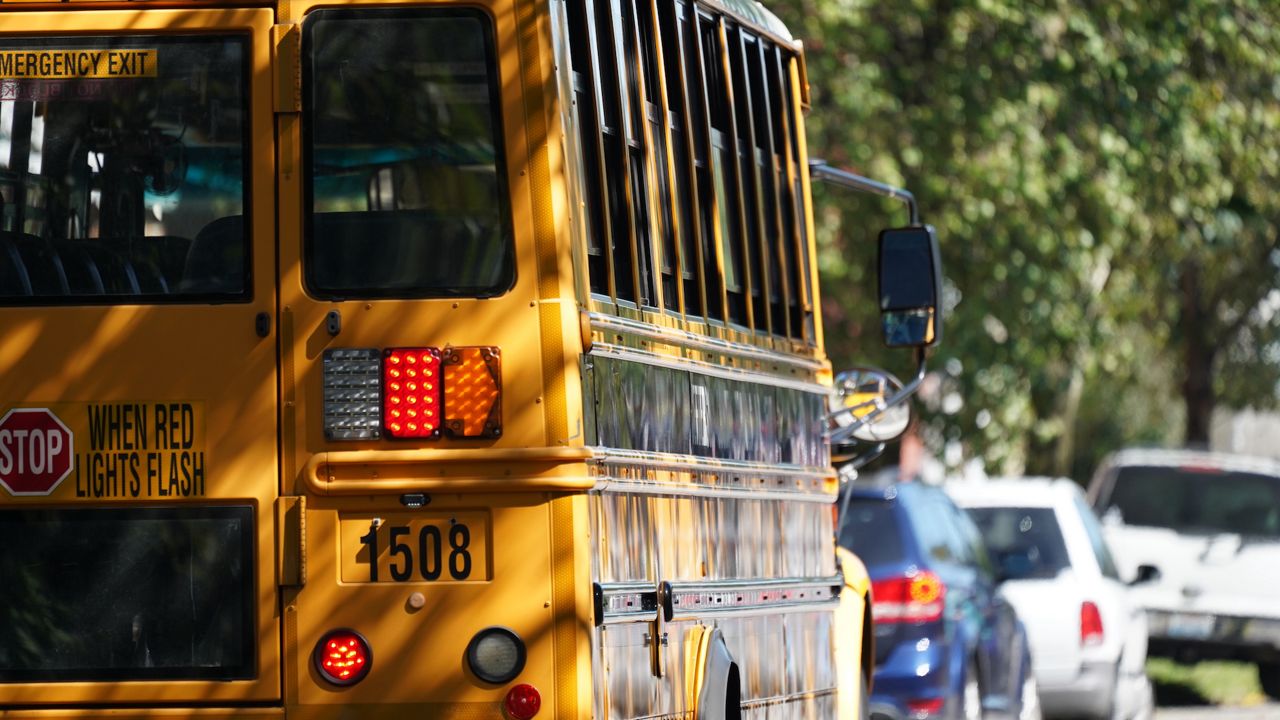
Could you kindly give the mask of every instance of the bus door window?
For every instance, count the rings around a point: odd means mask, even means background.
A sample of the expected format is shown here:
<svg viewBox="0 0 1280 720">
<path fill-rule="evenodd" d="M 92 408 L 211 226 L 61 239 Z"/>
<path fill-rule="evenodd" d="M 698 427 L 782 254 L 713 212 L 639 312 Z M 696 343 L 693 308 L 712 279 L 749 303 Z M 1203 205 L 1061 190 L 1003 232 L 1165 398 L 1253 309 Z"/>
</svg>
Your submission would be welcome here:
<svg viewBox="0 0 1280 720">
<path fill-rule="evenodd" d="M 308 289 L 319 298 L 493 296 L 504 294 L 515 282 L 514 248 L 501 126 L 493 30 L 487 16 L 475 10 L 319 10 L 308 15 L 303 34 L 307 225 L 304 239 L 305 273 Z"/>
</svg>

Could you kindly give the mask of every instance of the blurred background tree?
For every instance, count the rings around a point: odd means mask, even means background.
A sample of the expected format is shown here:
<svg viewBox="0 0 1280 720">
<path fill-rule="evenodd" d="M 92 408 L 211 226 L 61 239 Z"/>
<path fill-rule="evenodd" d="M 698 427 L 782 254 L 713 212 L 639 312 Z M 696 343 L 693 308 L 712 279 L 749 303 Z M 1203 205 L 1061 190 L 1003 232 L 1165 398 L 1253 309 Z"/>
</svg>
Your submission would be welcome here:
<svg viewBox="0 0 1280 720">
<path fill-rule="evenodd" d="M 923 399 L 925 440 L 950 465 L 981 457 L 990 473 L 1069 474 L 1084 480 L 1103 453 L 1128 444 L 1205 443 L 1214 406 L 1273 408 L 1280 375 L 1280 252 L 1277 248 L 1280 160 L 1280 4 L 1267 0 L 1148 2 L 1050 2 L 1033 5 L 1016 0 L 920 0 L 885 4 L 869 0 L 775 0 L 768 4 L 805 43 L 813 98 L 808 130 L 811 155 L 913 190 L 942 241 L 950 313 L 929 393 Z M 829 189 L 815 193 L 827 343 L 835 365 L 882 364 L 907 375 L 907 358 L 882 351 L 874 308 L 873 244 L 878 228 L 907 222 L 902 207 Z"/>
</svg>

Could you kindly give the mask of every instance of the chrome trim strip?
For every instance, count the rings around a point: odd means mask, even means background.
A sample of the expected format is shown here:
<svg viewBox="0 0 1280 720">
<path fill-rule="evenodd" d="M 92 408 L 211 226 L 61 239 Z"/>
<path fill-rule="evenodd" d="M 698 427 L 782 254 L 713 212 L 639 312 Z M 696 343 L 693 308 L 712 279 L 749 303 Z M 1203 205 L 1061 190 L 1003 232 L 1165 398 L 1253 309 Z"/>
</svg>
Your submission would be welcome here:
<svg viewBox="0 0 1280 720">
<path fill-rule="evenodd" d="M 717 461 L 699 458 L 683 460 L 661 454 L 598 448 L 592 448 L 595 459 L 587 465 L 597 480 L 592 491 L 599 492 L 747 499 L 752 500 L 780 500 L 826 504 L 834 502 L 836 494 L 833 472 L 795 466 L 785 467 L 736 461 Z M 690 479 L 660 480 L 638 478 L 632 473 L 618 472 L 636 468 L 666 470 L 686 476 Z M 714 483 L 699 478 L 702 473 L 717 476 Z"/>
<path fill-rule="evenodd" d="M 680 456 L 644 451 L 591 446 L 589 464 L 634 465 L 681 471 L 796 478 L 825 480 L 835 478 L 835 473 L 832 469 L 792 465 L 778 465 L 732 460 L 722 460 L 700 456 Z"/>
<path fill-rule="evenodd" d="M 664 327 L 593 311 L 588 313 L 592 330 L 636 335 L 685 348 L 727 355 L 800 368 L 816 372 L 826 369 L 828 363 L 818 360 L 775 352 L 748 345 L 735 343 L 679 329 Z"/>
<path fill-rule="evenodd" d="M 761 708 L 786 704 L 794 701 L 831 696 L 838 693 L 838 688 L 832 687 L 809 691 L 759 698 L 743 700 L 741 706 L 743 710 Z"/>
<path fill-rule="evenodd" d="M 595 623 L 597 627 L 610 624 L 623 623 L 650 622 L 658 619 L 658 591 L 652 583 L 645 581 L 633 582 L 593 583 L 593 597 L 595 609 Z"/>
<path fill-rule="evenodd" d="M 587 357 L 588 361 L 592 356 L 603 356 L 650 365 L 694 372 L 702 375 L 802 391 L 826 397 L 832 392 L 831 388 L 816 382 L 809 382 L 761 372 L 723 366 L 700 360 L 681 358 L 596 341 Z M 771 358 L 769 362 L 785 363 Z"/>
<path fill-rule="evenodd" d="M 689 582 L 663 582 L 659 594 L 665 621 L 711 616 L 764 614 L 790 610 L 811 611 L 833 608 L 838 605 L 840 589 L 843 585 L 843 576 L 839 574 L 820 578 L 790 578 Z"/>
<path fill-rule="evenodd" d="M 658 483 L 649 483 L 629 481 L 605 481 L 596 483 L 591 492 L 608 493 L 730 499 L 784 501 L 832 505 L 835 499 L 835 493 L 813 493 L 801 491 L 767 490 L 744 488 L 720 487 L 709 485 Z"/>
</svg>

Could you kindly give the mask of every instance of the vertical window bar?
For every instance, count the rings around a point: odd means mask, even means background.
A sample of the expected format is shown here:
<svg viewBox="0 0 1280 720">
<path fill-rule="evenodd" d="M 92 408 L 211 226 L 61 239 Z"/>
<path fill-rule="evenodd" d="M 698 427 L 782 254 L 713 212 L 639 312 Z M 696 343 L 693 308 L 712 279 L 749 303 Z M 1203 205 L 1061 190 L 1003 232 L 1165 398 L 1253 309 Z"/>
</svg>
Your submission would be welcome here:
<svg viewBox="0 0 1280 720">
<path fill-rule="evenodd" d="M 707 316 L 707 295 L 699 225 L 700 209 L 694 141 L 695 136 L 688 87 L 686 60 L 689 8 L 685 0 L 657 3 L 665 77 L 665 96 L 668 102 L 671 132 L 671 167 L 672 181 L 677 193 L 675 198 L 683 291 L 682 299 L 686 315 Z"/>
<path fill-rule="evenodd" d="M 707 71 L 713 69 L 715 47 L 705 48 L 703 27 L 709 28 L 706 35 L 714 38 L 714 19 L 699 12 L 696 5 L 690 5 L 692 19 L 691 28 L 697 67 L 698 94 L 702 110 L 701 127 L 701 142 L 707 177 L 706 187 L 702 188 L 709 211 L 711 237 L 705 239 L 710 241 L 715 268 L 708 268 L 708 276 L 715 278 L 719 291 L 720 319 L 728 320 L 733 317 L 729 303 L 730 284 L 728 271 L 733 259 L 726 256 L 725 223 L 724 218 L 728 212 L 727 208 L 721 207 L 720 198 L 715 190 L 714 169 L 714 156 L 717 151 L 712 140 L 714 128 L 712 118 L 714 112 L 711 91 L 716 75 Z M 708 302 L 714 302 L 708 287 Z"/>
<path fill-rule="evenodd" d="M 791 293 L 790 268 L 794 267 L 794 256 L 786 251 L 782 201 L 780 156 L 777 144 L 782 141 L 778 115 L 780 106 L 778 101 L 779 91 L 775 84 L 768 82 L 770 63 L 775 51 L 759 38 L 751 47 L 755 51 L 748 53 L 747 62 L 753 97 L 757 100 L 754 117 L 758 120 L 757 131 L 765 155 L 761 173 L 764 187 L 762 209 L 766 216 L 765 233 L 769 261 L 772 328 L 780 335 L 793 336 L 790 309 L 794 302 Z"/>
<path fill-rule="evenodd" d="M 811 246 L 809 228 L 811 207 L 808 200 L 808 169 L 806 163 L 806 145 L 803 131 L 802 118 L 798 109 L 801 105 L 800 82 L 800 61 L 794 56 L 787 56 L 780 71 L 784 79 L 784 94 L 787 104 L 785 116 L 793 125 L 788 135 L 788 145 L 794 157 L 794 180 L 792 187 L 796 205 L 796 239 L 800 260 L 798 268 L 803 290 L 801 298 L 804 304 L 804 328 L 806 340 L 815 345 L 820 342 L 815 322 L 814 288 L 816 277 L 810 250 Z"/>
<path fill-rule="evenodd" d="M 635 75 L 639 73 L 633 32 L 629 45 L 626 23 L 634 20 L 634 13 L 630 11 L 631 0 L 609 0 L 601 4 L 609 16 L 616 84 L 614 89 L 619 99 L 619 123 L 620 145 L 618 159 L 625 208 L 628 218 L 626 239 L 630 249 L 630 271 L 637 305 L 644 306 L 654 301 L 649 291 L 652 278 L 649 261 L 651 253 L 645 252 L 644 243 L 649 241 L 651 233 L 645 231 L 643 239 L 639 234 L 647 220 L 643 205 L 643 146 L 637 159 L 635 151 L 642 142 L 637 132 L 637 124 L 643 127 L 643 98 L 632 96 L 630 90 L 639 83 Z M 620 3 L 625 3 L 627 12 Z"/>
<path fill-rule="evenodd" d="M 593 0 L 568 0 L 567 17 L 569 27 L 573 88 L 584 169 L 586 200 L 587 253 L 589 285 L 592 292 L 609 295 L 612 301 L 617 301 L 611 245 L 611 219 L 608 211 L 602 136 L 602 110 L 593 17 L 588 6 Z"/>
<path fill-rule="evenodd" d="M 662 135 L 653 143 L 655 160 L 661 164 L 659 175 L 665 179 L 664 187 L 659 188 L 661 215 L 664 224 L 662 249 L 664 254 L 663 265 L 664 274 L 670 268 L 675 303 L 680 314 L 687 314 L 689 310 L 684 281 L 684 268 L 687 262 L 683 256 L 683 237 L 687 230 L 682 221 L 681 200 L 676 163 L 676 149 L 673 142 L 672 99 L 673 90 L 669 83 L 667 53 L 678 52 L 678 46 L 666 47 L 669 35 L 663 31 L 666 24 L 660 15 L 656 0 L 640 0 L 642 38 L 647 34 L 654 86 L 646 85 L 646 94 L 652 97 L 661 118 L 656 128 Z"/>
<path fill-rule="evenodd" d="M 604 76 L 611 64 L 602 61 L 606 56 L 600 42 L 594 0 L 577 0 L 573 3 L 580 7 L 589 44 L 590 57 L 588 81 L 592 90 L 592 104 L 593 132 L 590 140 L 584 139 L 584 146 L 593 146 L 594 169 L 588 167 L 588 172 L 596 181 L 596 187 L 589 190 L 598 205 L 600 224 L 592 229 L 599 232 L 608 276 L 607 281 L 608 293 L 615 304 L 624 291 L 618 286 L 617 279 L 622 269 L 617 267 L 615 244 L 617 218 L 614 216 L 609 187 L 610 175 L 605 137 L 607 120 Z"/>
<path fill-rule="evenodd" d="M 656 11 L 651 0 L 627 0 L 634 19 L 631 34 L 638 79 L 636 90 L 644 149 L 644 171 L 648 181 L 644 185 L 647 192 L 649 251 L 654 260 L 653 271 L 657 278 L 655 306 L 684 313 L 679 278 L 679 258 L 675 237 L 676 229 L 673 208 L 675 193 L 672 185 L 670 133 L 662 66 L 661 39 L 658 34 Z"/>
<path fill-rule="evenodd" d="M 769 272 L 771 268 L 776 272 L 776 263 L 772 261 L 764 205 L 766 200 L 760 164 L 757 160 L 757 153 L 763 154 L 759 123 L 762 107 L 752 81 L 750 48 L 755 42 L 744 29 L 738 28 L 729 33 L 734 95 L 732 99 L 737 108 L 735 135 L 738 141 L 739 163 L 745 176 L 741 181 L 744 197 L 749 199 L 743 209 L 749 231 L 746 238 L 750 245 L 752 292 L 755 317 L 755 329 L 782 334 L 782 328 L 770 311 L 771 300 L 778 294 Z"/>
<path fill-rule="evenodd" d="M 719 41 L 719 58 L 727 108 L 727 142 L 733 163 L 734 189 L 736 193 L 739 237 L 737 238 L 746 269 L 742 282 L 746 309 L 746 325 L 753 331 L 757 330 L 758 324 L 753 299 L 758 297 L 754 275 L 759 263 L 750 261 L 758 257 L 759 245 L 752 242 L 754 226 L 750 223 L 747 209 L 743 175 L 741 171 L 743 154 L 741 146 L 739 124 L 734 94 L 735 76 L 730 51 L 729 28 L 724 18 L 720 16 L 717 20 L 717 33 Z"/>
<path fill-rule="evenodd" d="M 768 52 L 765 67 L 768 72 L 771 97 L 775 98 L 774 113 L 776 128 L 776 145 L 782 154 L 783 163 L 778 184 L 782 230 L 780 240 L 789 259 L 789 287 L 793 289 L 789 294 L 789 333 L 792 338 L 810 341 L 805 332 L 803 316 L 808 306 L 807 284 L 800 259 L 805 255 L 803 237 L 799 230 L 799 218 L 803 211 L 797 193 L 797 159 L 794 154 L 790 139 L 793 133 L 792 107 L 787 94 L 788 86 L 784 80 L 785 54 L 781 48 L 775 47 Z"/>
</svg>

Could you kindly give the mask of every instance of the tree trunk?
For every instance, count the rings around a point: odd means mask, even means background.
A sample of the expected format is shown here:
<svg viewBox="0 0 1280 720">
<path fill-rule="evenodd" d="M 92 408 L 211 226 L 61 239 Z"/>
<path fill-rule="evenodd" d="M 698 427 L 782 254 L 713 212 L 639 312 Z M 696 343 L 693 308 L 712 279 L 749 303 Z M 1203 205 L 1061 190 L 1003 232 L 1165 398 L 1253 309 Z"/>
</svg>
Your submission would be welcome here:
<svg viewBox="0 0 1280 720">
<path fill-rule="evenodd" d="M 1213 319 L 1204 297 L 1198 260 L 1189 258 L 1181 263 L 1179 288 L 1181 305 L 1179 322 L 1183 347 L 1184 361 L 1182 391 L 1186 410 L 1185 443 L 1189 446 L 1207 447 L 1209 442 L 1210 425 L 1216 400 L 1213 387 L 1213 368 L 1218 349 L 1212 336 Z"/>
</svg>

